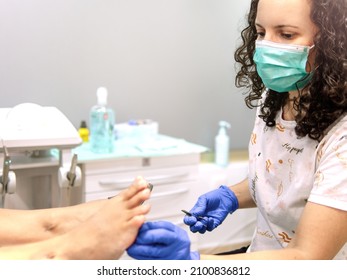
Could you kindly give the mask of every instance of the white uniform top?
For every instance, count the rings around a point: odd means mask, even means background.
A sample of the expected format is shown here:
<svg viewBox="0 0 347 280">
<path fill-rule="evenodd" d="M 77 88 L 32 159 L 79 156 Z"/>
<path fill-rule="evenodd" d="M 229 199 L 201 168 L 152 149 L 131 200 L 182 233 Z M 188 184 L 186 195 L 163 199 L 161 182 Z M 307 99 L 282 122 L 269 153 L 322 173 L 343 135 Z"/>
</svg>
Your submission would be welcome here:
<svg viewBox="0 0 347 280">
<path fill-rule="evenodd" d="M 262 119 L 256 117 L 255 125 L 249 144 L 249 188 L 252 196 L 258 207 L 257 216 L 257 223 L 252 242 L 248 251 L 256 251 L 282 248 L 287 246 L 293 237 L 300 218 L 307 201 L 347 211 L 347 115 L 335 122 L 320 143 L 307 137 L 298 138 L 295 133 L 296 122 L 282 120 L 282 111 L 277 114 L 275 127 L 267 127 Z M 347 242 L 335 258 L 336 259 L 347 259 Z"/>
</svg>

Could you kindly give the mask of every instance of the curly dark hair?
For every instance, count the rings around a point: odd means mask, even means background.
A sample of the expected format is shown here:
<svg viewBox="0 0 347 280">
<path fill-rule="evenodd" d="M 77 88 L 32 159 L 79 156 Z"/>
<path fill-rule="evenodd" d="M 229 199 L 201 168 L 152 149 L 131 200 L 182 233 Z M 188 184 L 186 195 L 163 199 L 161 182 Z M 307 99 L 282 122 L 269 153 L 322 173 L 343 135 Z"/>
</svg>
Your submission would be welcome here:
<svg viewBox="0 0 347 280">
<path fill-rule="evenodd" d="M 311 0 L 312 5 L 311 12 L 311 19 L 318 29 L 314 39 L 316 53 L 315 64 L 315 69 L 312 79 L 305 89 L 299 90 L 299 98 L 295 99 L 294 108 L 298 113 L 296 116 L 296 126 L 295 130 L 298 137 L 308 136 L 312 139 L 319 141 L 324 135 L 325 130 L 347 110 L 347 0 Z M 241 65 L 235 79 L 235 83 L 237 87 L 244 87 L 248 89 L 248 94 L 245 98 L 246 105 L 250 108 L 261 106 L 259 117 L 263 119 L 267 126 L 271 127 L 276 125 L 275 118 L 278 112 L 285 103 L 289 97 L 288 93 L 281 93 L 271 90 L 267 90 L 265 101 L 260 106 L 258 101 L 266 89 L 261 79 L 257 73 L 253 57 L 255 50 L 255 42 L 257 38 L 257 31 L 255 25 L 258 4 L 259 0 L 252 0 L 247 20 L 248 26 L 241 32 L 242 44 L 236 50 L 234 55 L 235 61 Z"/>
</svg>

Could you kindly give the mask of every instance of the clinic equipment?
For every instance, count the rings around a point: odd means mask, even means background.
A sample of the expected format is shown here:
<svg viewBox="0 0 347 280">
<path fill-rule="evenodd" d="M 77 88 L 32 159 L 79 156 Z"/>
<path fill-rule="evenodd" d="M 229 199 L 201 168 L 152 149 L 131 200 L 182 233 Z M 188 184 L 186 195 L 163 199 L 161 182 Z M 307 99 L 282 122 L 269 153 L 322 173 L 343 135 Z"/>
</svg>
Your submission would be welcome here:
<svg viewBox="0 0 347 280">
<path fill-rule="evenodd" d="M 159 132 L 159 126 L 158 122 L 156 122 L 150 119 L 133 119 L 123 123 L 119 123 L 115 125 L 115 136 L 116 140 L 128 139 L 129 140 L 136 140 L 140 143 L 143 143 L 145 141 L 150 141 L 154 139 L 158 136 Z"/>
<path fill-rule="evenodd" d="M 0 208 L 3 208 L 5 200 L 5 196 L 7 193 L 11 194 L 15 192 L 15 184 L 16 186 L 15 180 L 15 176 L 13 172 L 10 169 L 11 160 L 8 153 L 6 146 L 4 146 L 4 157 L 2 173 L 0 177 L 0 193 L 1 197 L 0 204 Z"/>
<path fill-rule="evenodd" d="M 64 114 L 54 107 L 45 107 L 32 103 L 24 103 L 11 108 L 0 108 L 0 160 L 3 164 L 1 179 L 1 187 L 2 203 L 1 207 L 25 209 L 36 209 L 70 205 L 82 202 L 76 192 L 82 192 L 79 190 L 71 190 L 81 185 L 82 176 L 81 171 L 77 164 L 77 156 L 72 154 L 72 149 L 80 145 L 82 141 L 77 131 Z"/>
<path fill-rule="evenodd" d="M 216 165 L 223 167 L 226 167 L 229 163 L 229 137 L 227 133 L 227 129 L 230 129 L 230 125 L 228 122 L 224 121 L 220 121 L 219 124 L 219 129 L 218 134 L 215 138 L 215 161 Z"/>
</svg>

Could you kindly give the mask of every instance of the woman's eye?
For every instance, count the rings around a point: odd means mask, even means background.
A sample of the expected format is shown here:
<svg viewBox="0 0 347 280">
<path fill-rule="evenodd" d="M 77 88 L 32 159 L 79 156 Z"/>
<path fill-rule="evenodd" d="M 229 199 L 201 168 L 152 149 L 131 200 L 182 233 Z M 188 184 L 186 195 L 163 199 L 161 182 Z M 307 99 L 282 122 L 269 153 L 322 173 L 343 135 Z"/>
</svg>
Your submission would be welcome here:
<svg viewBox="0 0 347 280">
<path fill-rule="evenodd" d="M 264 38 L 265 36 L 265 32 L 262 32 L 258 31 L 257 34 L 257 38 Z"/>
<path fill-rule="evenodd" d="M 289 33 L 282 33 L 282 35 L 281 36 L 286 39 L 292 39 L 293 38 L 293 34 Z"/>
</svg>

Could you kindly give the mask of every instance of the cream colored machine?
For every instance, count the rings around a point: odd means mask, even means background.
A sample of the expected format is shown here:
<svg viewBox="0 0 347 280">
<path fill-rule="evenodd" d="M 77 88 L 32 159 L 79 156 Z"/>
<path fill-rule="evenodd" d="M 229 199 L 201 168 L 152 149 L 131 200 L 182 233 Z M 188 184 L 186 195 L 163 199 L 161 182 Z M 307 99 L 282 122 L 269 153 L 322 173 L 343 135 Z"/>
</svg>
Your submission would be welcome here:
<svg viewBox="0 0 347 280">
<path fill-rule="evenodd" d="M 81 144 L 81 140 L 76 129 L 61 111 L 54 107 L 45 107 L 31 103 L 24 103 L 11 108 L 0 108 L 0 163 L 2 167 L 0 171 L 0 192 L 1 196 L 0 207 L 22 209 L 36 209 L 72 205 L 83 201 L 82 178 L 81 170 L 77 164 L 77 156 L 72 153 L 72 149 Z"/>
</svg>

